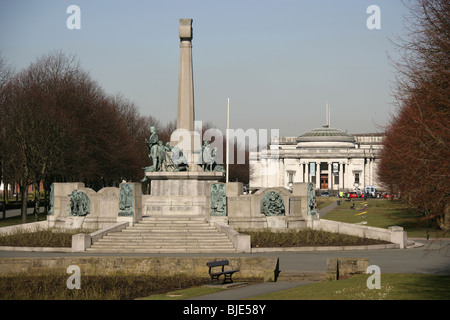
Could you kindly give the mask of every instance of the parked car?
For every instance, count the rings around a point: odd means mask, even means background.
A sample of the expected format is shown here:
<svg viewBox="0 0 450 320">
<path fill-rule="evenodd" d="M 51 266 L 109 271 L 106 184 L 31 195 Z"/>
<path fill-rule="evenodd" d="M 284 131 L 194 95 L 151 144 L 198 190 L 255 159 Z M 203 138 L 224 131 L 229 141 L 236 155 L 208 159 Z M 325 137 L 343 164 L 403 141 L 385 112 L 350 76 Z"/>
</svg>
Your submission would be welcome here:
<svg viewBox="0 0 450 320">
<path fill-rule="evenodd" d="M 329 197 L 330 195 L 328 191 L 324 191 L 320 193 L 322 194 L 319 196 L 325 197 Z"/>
<path fill-rule="evenodd" d="M 355 192 L 349 192 L 348 197 L 351 198 L 358 198 L 358 194 Z"/>
<path fill-rule="evenodd" d="M 370 197 L 369 196 L 373 198 L 375 197 L 376 190 L 374 186 L 366 186 L 365 189 L 365 193 L 366 193 L 370 194 L 366 197 Z"/>
<path fill-rule="evenodd" d="M 385 199 L 392 198 L 392 194 L 390 193 L 386 193 L 384 196 Z"/>
</svg>

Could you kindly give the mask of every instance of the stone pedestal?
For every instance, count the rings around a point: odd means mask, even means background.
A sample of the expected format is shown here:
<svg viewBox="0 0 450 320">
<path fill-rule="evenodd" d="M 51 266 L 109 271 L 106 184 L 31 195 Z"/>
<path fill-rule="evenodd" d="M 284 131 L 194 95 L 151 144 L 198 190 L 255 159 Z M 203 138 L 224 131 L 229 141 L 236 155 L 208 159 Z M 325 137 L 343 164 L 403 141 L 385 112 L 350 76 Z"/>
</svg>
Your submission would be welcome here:
<svg viewBox="0 0 450 320">
<path fill-rule="evenodd" d="M 53 183 L 51 189 L 51 209 L 47 219 L 49 227 L 65 229 L 75 229 L 96 230 L 116 223 L 118 209 L 119 193 L 119 189 L 111 187 L 104 188 L 97 192 L 89 188 L 85 187 L 84 183 Z M 75 204 L 81 205 L 77 200 L 73 204 L 70 197 L 75 194 L 84 198 L 86 206 L 83 206 L 82 211 L 78 206 L 72 207 Z"/>
<path fill-rule="evenodd" d="M 199 216 L 208 218 L 210 211 L 211 184 L 219 182 L 223 179 L 223 173 L 219 172 L 197 172 L 146 172 L 147 179 L 151 181 L 151 195 L 145 199 L 143 214 L 146 216 Z"/>
<path fill-rule="evenodd" d="M 230 182 L 226 184 L 226 195 L 228 196 L 235 197 L 243 195 L 243 183 L 241 182 Z"/>
<path fill-rule="evenodd" d="M 61 227 L 65 227 L 65 221 L 60 218 L 70 217 L 70 201 L 69 196 L 72 192 L 74 190 L 80 189 L 85 187 L 84 183 L 53 183 L 51 193 L 51 200 L 52 202 L 50 211 L 47 217 L 49 227 L 53 227 L 61 225 Z M 70 221 L 77 225 L 81 224 L 77 221 Z"/>
<path fill-rule="evenodd" d="M 142 192 L 141 183 L 121 183 L 119 187 L 120 191 L 120 196 L 119 200 L 117 222 L 129 222 L 130 226 L 142 219 Z"/>
<path fill-rule="evenodd" d="M 270 229 L 275 230 L 279 229 L 280 230 L 286 230 L 288 227 L 288 217 L 284 216 L 267 216 L 266 219 L 267 223 L 267 227 Z"/>
</svg>

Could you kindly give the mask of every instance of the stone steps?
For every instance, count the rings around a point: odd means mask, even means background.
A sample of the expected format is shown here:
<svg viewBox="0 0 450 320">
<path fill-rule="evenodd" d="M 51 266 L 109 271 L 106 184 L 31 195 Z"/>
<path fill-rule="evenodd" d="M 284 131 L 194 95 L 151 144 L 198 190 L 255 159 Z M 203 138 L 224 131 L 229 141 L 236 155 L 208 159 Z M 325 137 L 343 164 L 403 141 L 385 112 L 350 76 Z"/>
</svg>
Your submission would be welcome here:
<svg viewBox="0 0 450 320">
<path fill-rule="evenodd" d="M 197 230 L 201 232 L 210 231 L 215 231 L 216 229 L 217 228 L 209 225 L 205 226 L 197 225 L 184 225 L 160 226 L 157 224 L 153 225 L 137 225 L 133 226 L 133 229 L 124 229 L 131 232 L 140 230 L 149 231 L 154 231 L 163 230 L 169 232 L 172 230 L 175 231 L 186 229 L 194 231 Z"/>
<path fill-rule="evenodd" d="M 111 239 L 119 241 L 119 240 L 128 239 L 164 239 L 188 240 L 203 239 L 218 239 L 225 240 L 229 238 L 225 235 L 223 235 L 211 232 L 180 232 L 176 233 L 172 232 L 166 233 L 168 232 L 137 232 L 133 233 L 129 232 L 124 232 L 121 234 L 109 234 L 102 239 Z"/>
<path fill-rule="evenodd" d="M 124 253 L 128 252 L 143 253 L 227 253 L 237 252 L 227 235 L 218 231 L 214 225 L 207 222 L 202 217 L 173 217 L 145 217 L 138 223 L 133 226 L 129 226 L 120 232 L 115 232 L 109 233 L 101 239 L 94 243 L 87 251 L 95 252 L 116 253 Z"/>
<path fill-rule="evenodd" d="M 169 246 L 164 244 L 160 245 L 145 245 L 147 246 L 141 245 L 132 244 L 126 245 L 128 244 L 122 244 L 118 245 L 116 244 L 112 245 L 106 244 L 98 244 L 95 249 L 101 249 L 99 248 L 110 249 L 128 249 L 126 248 L 135 249 L 186 249 L 193 250 L 197 248 L 200 249 L 211 249 L 211 246 L 206 244 L 202 245 L 194 244 L 196 245 L 173 245 Z M 224 246 L 214 246 L 214 250 L 219 249 L 227 249 L 229 250 L 234 249 L 232 245 L 230 246 L 222 245 Z"/>
<path fill-rule="evenodd" d="M 138 237 L 125 237 L 127 236 L 122 237 L 116 236 L 118 237 L 108 237 L 98 240 L 97 244 L 98 243 L 114 243 L 119 241 L 123 242 L 127 242 L 134 243 L 132 242 L 147 243 L 145 242 L 151 243 L 155 243 L 159 242 L 164 243 L 224 243 L 229 237 L 219 237 L 212 239 L 208 237 L 203 238 L 189 237 L 180 236 L 171 238 L 153 237 L 144 237 L 146 236 Z"/>
<path fill-rule="evenodd" d="M 213 254 L 220 253 L 226 254 L 227 253 L 231 253 L 235 252 L 235 250 L 214 248 L 202 249 L 197 248 L 193 249 L 181 248 L 168 248 L 164 249 L 150 248 L 104 248 L 106 249 L 98 248 L 89 248 L 85 250 L 90 252 L 113 253 L 209 253 Z"/>
</svg>

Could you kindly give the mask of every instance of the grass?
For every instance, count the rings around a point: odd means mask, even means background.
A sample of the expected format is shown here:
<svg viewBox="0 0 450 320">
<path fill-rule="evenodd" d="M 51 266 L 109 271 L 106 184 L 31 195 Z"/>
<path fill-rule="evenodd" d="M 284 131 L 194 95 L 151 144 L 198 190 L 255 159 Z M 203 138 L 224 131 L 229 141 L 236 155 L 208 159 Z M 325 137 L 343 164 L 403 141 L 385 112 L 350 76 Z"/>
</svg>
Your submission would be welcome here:
<svg viewBox="0 0 450 320">
<path fill-rule="evenodd" d="M 67 289 L 68 274 L 47 273 L 36 275 L 23 274 L 7 275 L 0 275 L 0 300 L 129 300 L 179 289 L 200 286 L 209 282 L 209 278 L 199 277 L 188 277 L 184 275 L 178 275 L 163 277 L 117 273 L 117 274 L 98 276 L 100 275 L 91 276 L 85 275 L 81 277 L 81 289 Z"/>
<path fill-rule="evenodd" d="M 358 237 L 349 235 L 328 232 L 324 231 L 308 229 L 304 229 L 300 230 L 292 230 L 284 232 L 273 232 L 269 230 L 257 231 L 253 231 L 249 230 L 240 232 L 251 235 L 251 243 L 252 247 L 293 247 L 316 246 L 342 246 L 347 245 L 347 246 L 383 244 L 390 243 L 385 241 Z"/>
<path fill-rule="evenodd" d="M 372 199 L 365 201 L 341 201 L 341 205 L 337 207 L 326 215 L 324 219 L 356 224 L 359 223 L 374 227 L 387 228 L 391 226 L 402 226 L 408 233 L 408 237 L 426 237 L 427 230 L 426 223 L 421 221 L 423 217 L 417 209 L 408 207 L 407 205 L 398 200 Z M 430 237 L 442 237 L 446 235 L 439 229 L 436 224 L 430 223 L 429 228 L 429 233 Z M 364 211 L 361 209 L 366 209 L 367 213 L 362 215 L 355 215 Z M 351 209 L 351 204 L 355 204 L 355 210 Z M 362 205 L 367 201 L 367 206 Z"/>
<path fill-rule="evenodd" d="M 11 217 L 4 219 L 0 219 L 0 227 L 5 227 L 15 225 L 22 224 L 22 218 L 19 214 L 18 216 Z M 36 222 L 36 218 L 35 218 L 34 214 L 27 214 L 27 218 L 26 221 L 27 223 Z M 47 220 L 47 216 L 45 213 L 41 212 L 39 215 L 39 221 L 43 221 Z M 0 218 L 1 216 L 1 211 L 0 213 Z"/>
<path fill-rule="evenodd" d="M 415 274 L 381 274 L 381 289 L 368 289 L 366 283 L 369 275 L 358 275 L 348 279 L 344 280 L 321 282 L 268 294 L 259 295 L 251 298 L 257 300 L 450 300 L 450 276 Z"/>
</svg>

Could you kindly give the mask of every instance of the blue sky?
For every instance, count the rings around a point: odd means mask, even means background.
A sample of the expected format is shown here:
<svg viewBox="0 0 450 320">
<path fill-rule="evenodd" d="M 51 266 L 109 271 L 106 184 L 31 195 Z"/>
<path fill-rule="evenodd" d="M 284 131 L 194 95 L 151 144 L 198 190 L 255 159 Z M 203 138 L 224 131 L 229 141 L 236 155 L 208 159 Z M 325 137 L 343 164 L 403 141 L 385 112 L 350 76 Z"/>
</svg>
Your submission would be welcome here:
<svg viewBox="0 0 450 320">
<path fill-rule="evenodd" d="M 331 108 L 331 126 L 352 133 L 379 132 L 394 110 L 391 86 L 394 80 L 394 70 L 387 57 L 399 58 L 390 40 L 404 32 L 403 16 L 408 12 L 400 0 L 291 0 L 164 1 L 122 0 L 69 1 L 61 0 L 0 0 L 0 50 L 3 57 L 18 70 L 25 68 L 39 57 L 56 49 L 76 56 L 85 70 L 110 94 L 119 93 L 137 104 L 142 115 L 151 115 L 165 122 L 176 119 L 179 51 L 178 18 L 193 18 L 193 54 L 196 119 L 211 122 L 221 130 L 225 129 L 228 96 L 231 104 L 230 128 L 279 129 L 282 136 L 296 136 L 325 124 L 325 107 L 327 100 Z M 67 7 L 74 4 L 81 8 L 81 30 L 70 30 L 66 27 Z M 365 11 L 369 5 L 378 5 L 381 10 L 381 30 L 369 30 L 365 24 L 370 15 Z"/>
</svg>

